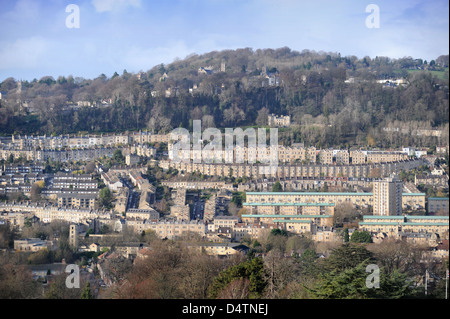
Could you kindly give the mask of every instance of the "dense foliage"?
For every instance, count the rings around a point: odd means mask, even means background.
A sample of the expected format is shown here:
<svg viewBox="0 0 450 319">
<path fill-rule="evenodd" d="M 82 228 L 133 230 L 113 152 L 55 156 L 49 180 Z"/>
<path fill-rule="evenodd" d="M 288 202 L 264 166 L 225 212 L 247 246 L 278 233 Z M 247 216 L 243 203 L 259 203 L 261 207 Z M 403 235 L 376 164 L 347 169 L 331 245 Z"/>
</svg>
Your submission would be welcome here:
<svg viewBox="0 0 450 319">
<path fill-rule="evenodd" d="M 158 132 L 167 132 L 179 126 L 191 129 L 193 120 L 201 119 L 203 127 L 233 127 L 251 125 L 266 125 L 267 113 L 290 114 L 293 123 L 298 124 L 280 135 L 287 142 L 303 142 L 321 147 L 332 145 L 413 145 L 431 145 L 437 143 L 433 137 L 416 136 L 410 132 L 412 128 L 436 128 L 448 130 L 448 55 L 429 62 L 409 57 L 395 60 L 385 57 L 342 57 L 338 54 L 306 51 L 298 52 L 288 48 L 256 50 L 246 48 L 190 56 L 167 65 L 160 65 L 137 75 L 123 71 L 122 75 L 115 74 L 110 78 L 103 74 L 92 80 L 69 76 L 56 79 L 48 76 L 30 81 L 22 81 L 18 91 L 18 81 L 12 78 L 5 79 L 0 86 L 3 97 L 0 101 L 0 133 L 7 134 L 18 133 L 53 134 L 85 132 L 107 132 L 148 129 Z M 406 78 L 408 85 L 386 88 L 375 80 Z M 279 85 L 269 86 L 265 77 L 266 75 L 279 77 Z M 213 66 L 211 74 L 202 74 L 198 68 Z M 92 105 L 75 107 L 77 101 L 89 101 Z M 383 128 L 399 129 L 399 132 L 385 132 Z M 219 72 L 222 61 L 226 64 L 225 72 Z M 448 141 L 448 133 L 444 134 L 442 142 Z M 168 98 L 165 94 L 169 88 L 172 92 Z M 353 78 L 354 82 L 345 81 Z"/>
<path fill-rule="evenodd" d="M 14 253 L 0 252 L 0 298 L 44 298 L 57 299 L 90 298 L 137 298 L 162 299 L 173 298 L 196 299 L 214 298 L 237 299 L 281 298 L 318 299 L 373 299 L 424 298 L 423 276 L 426 270 L 435 282 L 429 285 L 428 298 L 443 298 L 445 291 L 445 271 L 448 267 L 448 258 L 438 260 L 427 256 L 427 248 L 402 241 L 386 240 L 381 243 L 336 243 L 332 244 L 316 243 L 305 237 L 278 232 L 269 232 L 257 240 L 244 239 L 250 249 L 246 257 L 239 254 L 220 259 L 192 248 L 203 242 L 190 238 L 180 241 L 161 240 L 149 233 L 138 235 L 126 232 L 120 240 L 111 238 L 102 244 L 113 248 L 107 258 L 99 258 L 105 251 L 76 253 L 67 246 L 68 223 L 53 222 L 44 226 L 37 224 L 25 227 L 23 235 L 48 239 L 58 237 L 61 242 L 55 253 L 47 251 Z M 110 280 L 110 285 L 98 291 L 83 278 L 79 289 L 69 289 L 65 287 L 66 274 L 51 276 L 43 291 L 40 282 L 33 279 L 29 266 L 61 262 L 63 257 L 68 262 L 83 266 L 88 265 L 87 258 L 101 265 L 103 275 Z M 114 251 L 114 246 L 120 242 L 143 242 L 149 244 L 145 258 L 138 258 L 133 262 Z M 0 238 L 18 238 L 18 234 L 11 234 L 4 228 L 0 228 Z M 374 280 L 374 265 L 378 272 L 379 278 Z M 87 236 L 83 242 L 87 244 L 92 241 Z M 95 270 L 91 277 L 101 275 Z"/>
</svg>

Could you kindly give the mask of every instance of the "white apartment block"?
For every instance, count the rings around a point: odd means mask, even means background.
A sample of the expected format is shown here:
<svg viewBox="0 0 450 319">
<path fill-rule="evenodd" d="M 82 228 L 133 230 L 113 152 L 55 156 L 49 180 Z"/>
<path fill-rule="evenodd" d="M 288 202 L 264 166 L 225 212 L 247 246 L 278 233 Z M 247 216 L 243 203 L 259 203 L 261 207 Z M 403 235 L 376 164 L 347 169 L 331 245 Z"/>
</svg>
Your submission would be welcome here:
<svg viewBox="0 0 450 319">
<path fill-rule="evenodd" d="M 402 214 L 402 192 L 403 186 L 402 182 L 395 178 L 389 178 L 373 182 L 373 214 L 379 216 L 397 216 Z"/>
</svg>

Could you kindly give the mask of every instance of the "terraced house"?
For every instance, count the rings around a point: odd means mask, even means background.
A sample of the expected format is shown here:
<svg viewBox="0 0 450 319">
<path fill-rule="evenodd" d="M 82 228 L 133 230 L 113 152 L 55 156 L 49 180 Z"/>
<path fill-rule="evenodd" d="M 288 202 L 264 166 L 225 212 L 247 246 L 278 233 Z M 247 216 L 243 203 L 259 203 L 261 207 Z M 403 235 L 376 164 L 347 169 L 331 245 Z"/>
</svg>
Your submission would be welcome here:
<svg viewBox="0 0 450 319">
<path fill-rule="evenodd" d="M 441 238 L 447 236 L 448 238 L 449 226 L 449 216 L 364 216 L 363 221 L 359 223 L 359 227 L 363 230 L 373 233 L 385 233 L 389 236 L 397 237 L 401 232 L 410 233 L 433 233 L 438 234 Z"/>
<path fill-rule="evenodd" d="M 311 203 L 332 204 L 337 205 L 343 203 L 349 203 L 358 208 L 372 206 L 374 202 L 374 193 L 370 192 L 364 193 L 356 193 L 347 192 L 343 193 L 329 192 L 328 193 L 324 192 L 246 192 L 246 205 L 251 206 L 267 206 L 268 203 L 284 206 L 296 203 Z M 403 208 L 408 209 L 412 208 L 419 209 L 425 209 L 425 193 L 402 193 L 401 199 Z"/>
</svg>

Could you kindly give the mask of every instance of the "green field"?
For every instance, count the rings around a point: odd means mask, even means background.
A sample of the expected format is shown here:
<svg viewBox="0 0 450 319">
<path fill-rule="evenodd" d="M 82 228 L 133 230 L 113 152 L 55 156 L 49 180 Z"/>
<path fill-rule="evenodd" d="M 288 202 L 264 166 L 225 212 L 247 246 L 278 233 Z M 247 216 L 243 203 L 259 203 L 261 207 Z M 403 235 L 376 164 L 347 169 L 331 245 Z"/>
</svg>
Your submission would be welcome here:
<svg viewBox="0 0 450 319">
<path fill-rule="evenodd" d="M 449 80 L 449 72 L 448 74 L 449 69 L 448 66 L 447 68 L 443 68 L 445 69 L 441 71 L 437 71 L 419 70 L 408 70 L 408 73 L 413 74 L 413 73 L 422 72 L 426 72 L 430 73 L 435 76 L 442 80 Z"/>
</svg>

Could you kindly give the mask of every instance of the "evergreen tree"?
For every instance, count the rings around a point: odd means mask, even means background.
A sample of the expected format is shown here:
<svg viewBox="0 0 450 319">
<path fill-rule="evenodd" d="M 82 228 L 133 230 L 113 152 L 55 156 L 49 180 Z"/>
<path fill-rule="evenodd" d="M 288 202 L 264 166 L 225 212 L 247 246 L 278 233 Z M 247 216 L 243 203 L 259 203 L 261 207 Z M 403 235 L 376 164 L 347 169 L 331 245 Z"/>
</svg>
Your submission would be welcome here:
<svg viewBox="0 0 450 319">
<path fill-rule="evenodd" d="M 279 181 L 276 181 L 273 186 L 272 191 L 275 192 L 280 192 L 282 191 L 282 187 Z"/>
<path fill-rule="evenodd" d="M 81 299 L 94 299 L 94 297 L 92 295 L 90 286 L 90 282 L 88 281 L 83 289 L 81 296 Z"/>
<path fill-rule="evenodd" d="M 351 239 L 350 237 L 350 242 L 357 243 L 370 243 L 372 242 L 372 238 L 370 233 L 366 231 L 359 231 L 355 230 L 352 234 Z"/>
<path fill-rule="evenodd" d="M 379 287 L 372 287 L 367 284 L 367 280 L 369 273 L 365 270 L 370 261 L 365 261 L 354 267 L 348 268 L 344 270 L 335 269 L 333 271 L 321 274 L 319 282 L 310 290 L 315 297 L 321 299 L 396 299 L 412 297 L 415 292 L 411 287 L 406 275 L 396 270 L 391 274 L 385 274 L 382 269 L 380 270 Z"/>
<path fill-rule="evenodd" d="M 221 272 L 218 276 L 214 278 L 209 290 L 209 298 L 217 298 L 223 290 L 225 290 L 230 284 L 236 280 L 249 280 L 249 285 L 248 298 L 260 298 L 267 283 L 264 278 L 264 264 L 261 258 L 253 258 L 235 266 L 233 266 Z"/>
<path fill-rule="evenodd" d="M 355 267 L 366 260 L 374 263 L 373 253 L 363 246 L 353 243 L 345 243 L 339 247 L 332 250 L 330 255 L 324 262 L 324 267 L 325 271 L 339 270 L 339 271 Z"/>
<path fill-rule="evenodd" d="M 346 228 L 344 229 L 343 238 L 345 243 L 348 243 L 350 241 L 348 228 Z"/>
</svg>

